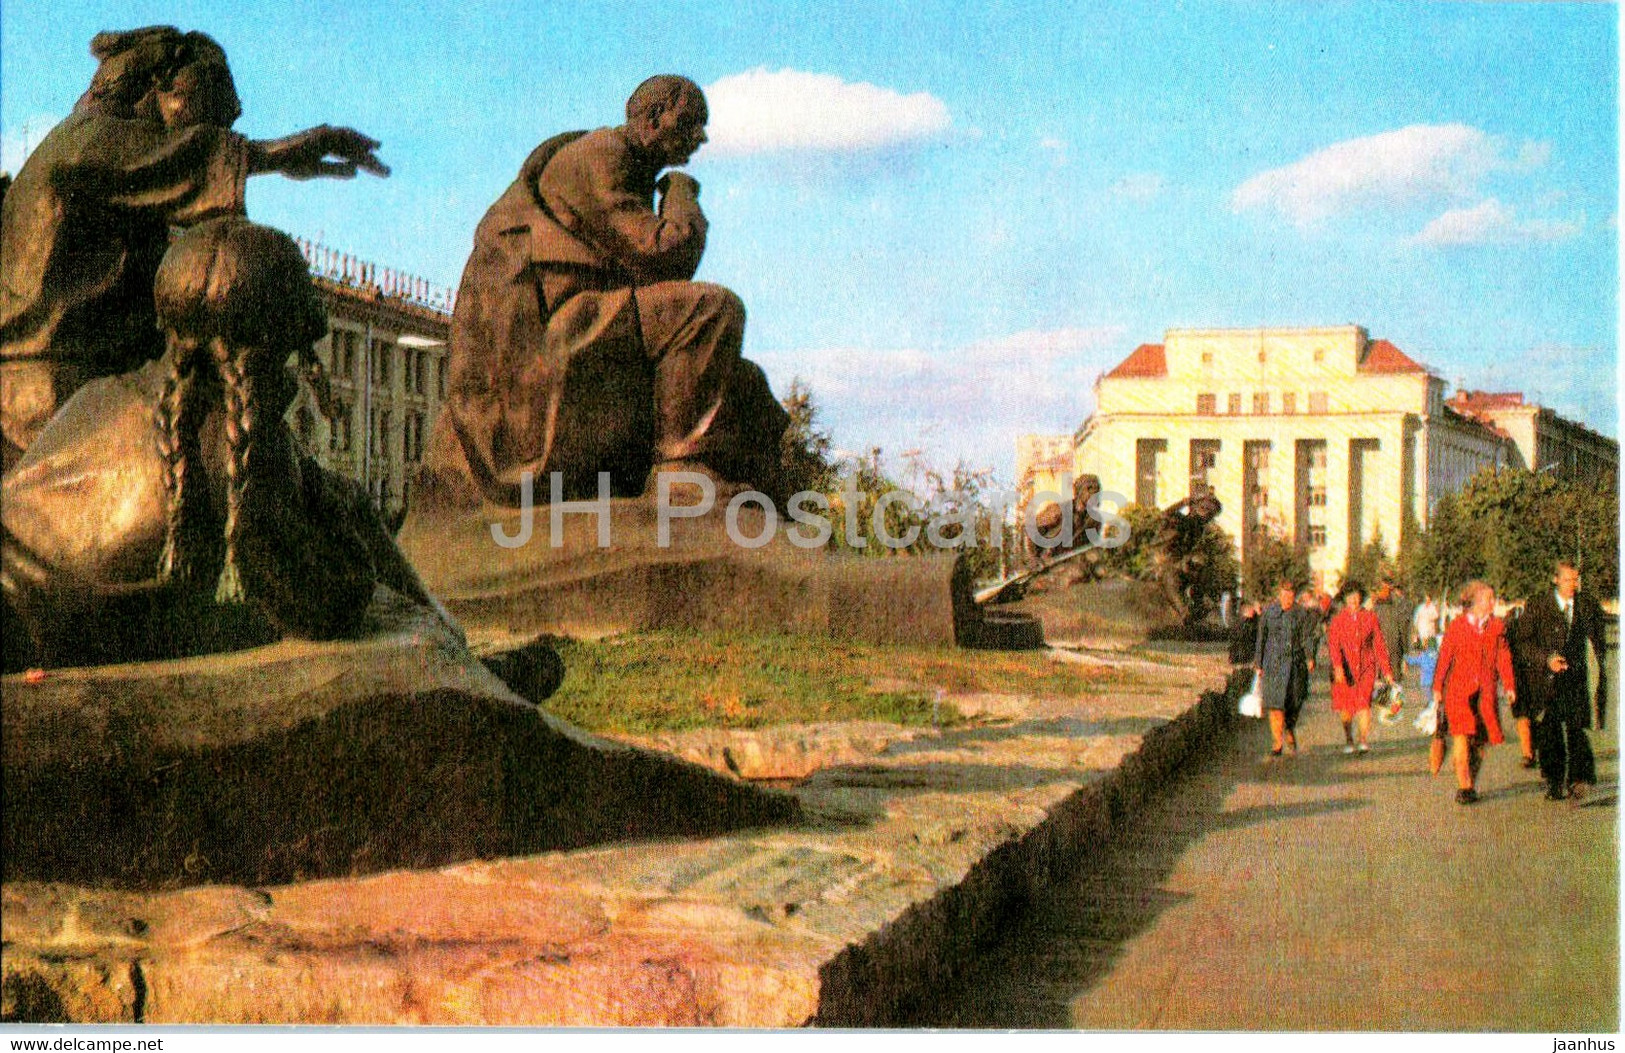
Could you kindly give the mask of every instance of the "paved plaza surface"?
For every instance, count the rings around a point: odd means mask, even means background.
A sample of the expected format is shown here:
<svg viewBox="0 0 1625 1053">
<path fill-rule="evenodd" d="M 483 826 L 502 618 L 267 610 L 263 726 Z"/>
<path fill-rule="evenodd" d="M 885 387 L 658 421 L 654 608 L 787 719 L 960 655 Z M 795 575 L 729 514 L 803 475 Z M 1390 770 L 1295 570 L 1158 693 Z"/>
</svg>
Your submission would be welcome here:
<svg viewBox="0 0 1625 1053">
<path fill-rule="evenodd" d="M 1010 923 L 1002 940 L 912 1025 L 945 1027 L 1242 1030 L 1490 1030 L 1600 1032 L 1618 1029 L 1618 738 L 1615 729 L 1594 736 L 1600 783 L 1581 805 L 1546 801 L 1538 772 L 1523 770 L 1515 741 L 1488 750 L 1476 806 L 1457 805 L 1449 766 L 1435 778 L 1427 773 L 1427 740 L 1411 729 L 1414 701 L 1398 725 L 1374 728 L 1372 752 L 1348 757 L 1322 680 L 1304 713 L 1297 758 L 1270 759 L 1263 722 L 1249 721 L 1148 804 L 1110 849 Z"/>
</svg>

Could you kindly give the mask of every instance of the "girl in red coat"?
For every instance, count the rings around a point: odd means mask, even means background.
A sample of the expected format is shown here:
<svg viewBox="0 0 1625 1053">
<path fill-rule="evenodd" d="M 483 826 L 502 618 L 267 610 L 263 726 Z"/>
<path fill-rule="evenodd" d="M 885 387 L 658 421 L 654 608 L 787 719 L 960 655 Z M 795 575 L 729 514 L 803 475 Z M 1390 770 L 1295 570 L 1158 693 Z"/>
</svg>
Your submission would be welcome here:
<svg viewBox="0 0 1625 1053">
<path fill-rule="evenodd" d="M 1366 752 L 1369 748 L 1371 701 L 1379 670 L 1386 683 L 1392 683 L 1393 677 L 1389 656 L 1376 614 L 1363 608 L 1365 590 L 1359 582 L 1344 582 L 1341 592 L 1342 607 L 1329 621 L 1326 631 L 1332 681 L 1332 705 L 1342 721 L 1346 742 L 1343 753 Z M 1357 720 L 1358 746 L 1353 735 Z"/>
<path fill-rule="evenodd" d="M 1507 695 L 1509 702 L 1516 699 L 1511 658 L 1502 620 L 1494 616 L 1495 591 L 1482 581 L 1473 581 L 1463 591 L 1465 614 L 1452 620 L 1441 645 L 1432 691 L 1435 702 L 1441 704 L 1452 743 L 1452 760 L 1458 783 L 1457 803 L 1470 804 L 1477 800 L 1475 782 L 1484 744 L 1499 744 L 1505 740 L 1497 715 L 1497 684 Z"/>
</svg>

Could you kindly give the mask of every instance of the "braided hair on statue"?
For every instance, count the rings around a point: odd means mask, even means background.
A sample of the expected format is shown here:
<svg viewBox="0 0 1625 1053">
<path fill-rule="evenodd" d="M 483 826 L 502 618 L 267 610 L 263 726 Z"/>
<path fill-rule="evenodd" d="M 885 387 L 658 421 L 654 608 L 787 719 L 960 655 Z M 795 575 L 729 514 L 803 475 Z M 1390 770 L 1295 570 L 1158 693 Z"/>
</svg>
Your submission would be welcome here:
<svg viewBox="0 0 1625 1053">
<path fill-rule="evenodd" d="M 168 508 L 166 539 L 158 568 L 161 581 L 186 580 L 199 576 L 203 498 L 192 493 L 191 466 L 200 458 L 199 435 L 210 410 L 221 406 L 227 447 L 225 489 L 224 558 L 215 593 L 217 603 L 242 603 L 246 598 L 240 560 L 245 514 L 258 484 L 257 429 L 263 413 L 273 422 L 286 411 L 294 389 L 285 365 L 290 349 L 306 347 L 326 332 L 326 320 L 297 246 L 285 235 L 238 217 L 223 217 L 194 226 L 170 248 L 159 267 L 155 284 L 156 311 L 167 336 L 170 368 L 156 412 Z"/>
</svg>

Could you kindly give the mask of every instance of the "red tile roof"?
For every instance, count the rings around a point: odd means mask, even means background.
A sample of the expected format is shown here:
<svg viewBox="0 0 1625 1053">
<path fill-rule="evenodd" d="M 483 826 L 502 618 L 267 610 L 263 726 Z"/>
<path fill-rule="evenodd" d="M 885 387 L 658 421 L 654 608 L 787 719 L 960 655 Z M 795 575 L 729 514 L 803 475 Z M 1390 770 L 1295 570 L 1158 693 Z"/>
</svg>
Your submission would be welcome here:
<svg viewBox="0 0 1625 1053">
<path fill-rule="evenodd" d="M 1104 376 L 1111 378 L 1156 377 L 1166 376 L 1167 372 L 1164 344 L 1143 344 L 1138 347 L 1125 359 Z"/>
<path fill-rule="evenodd" d="M 1525 406 L 1524 398 L 1521 392 L 1500 392 L 1466 391 L 1459 390 L 1454 393 L 1449 401 L 1454 408 L 1469 413 L 1500 409 L 1517 408 Z"/>
<path fill-rule="evenodd" d="M 1425 368 L 1388 341 L 1379 339 L 1368 344 L 1366 354 L 1358 366 L 1359 372 L 1386 374 L 1419 373 L 1427 372 Z"/>
</svg>

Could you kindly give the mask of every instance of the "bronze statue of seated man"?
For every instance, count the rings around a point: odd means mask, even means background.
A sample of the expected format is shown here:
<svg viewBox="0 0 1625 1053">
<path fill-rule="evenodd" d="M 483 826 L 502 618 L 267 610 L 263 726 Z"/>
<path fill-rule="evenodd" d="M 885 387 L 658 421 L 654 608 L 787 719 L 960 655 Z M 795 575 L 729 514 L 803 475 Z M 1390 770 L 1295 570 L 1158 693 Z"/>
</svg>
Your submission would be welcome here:
<svg viewBox="0 0 1625 1053">
<path fill-rule="evenodd" d="M 684 164 L 705 139 L 707 104 L 699 87 L 685 78 L 660 75 L 641 84 L 627 101 L 625 125 L 557 136 L 541 144 L 481 222 L 462 279 L 452 323 L 448 396 L 430 444 L 415 503 L 469 505 L 483 499 L 509 506 L 519 505 L 523 474 L 531 473 L 537 500 L 549 499 L 549 473 L 561 472 L 566 499 L 597 497 L 599 472 L 608 470 L 617 496 L 640 494 L 652 470 L 678 469 L 774 492 L 773 474 L 788 416 L 773 397 L 761 369 L 740 357 L 745 311 L 737 296 L 721 286 L 692 280 L 705 247 L 707 223 L 698 203 L 699 183 L 669 166 Z"/>
<path fill-rule="evenodd" d="M 166 658 L 271 642 L 285 636 L 324 639 L 356 635 L 379 584 L 424 607 L 439 612 L 358 485 L 319 467 L 293 438 L 283 418 L 298 388 L 289 357 L 309 361 L 312 343 L 326 332 L 326 316 L 298 248 L 285 234 L 230 216 L 191 227 L 165 254 L 155 276 L 155 304 L 166 347 L 161 357 L 131 372 L 90 381 L 66 402 L 0 484 L 7 669 Z"/>
</svg>

